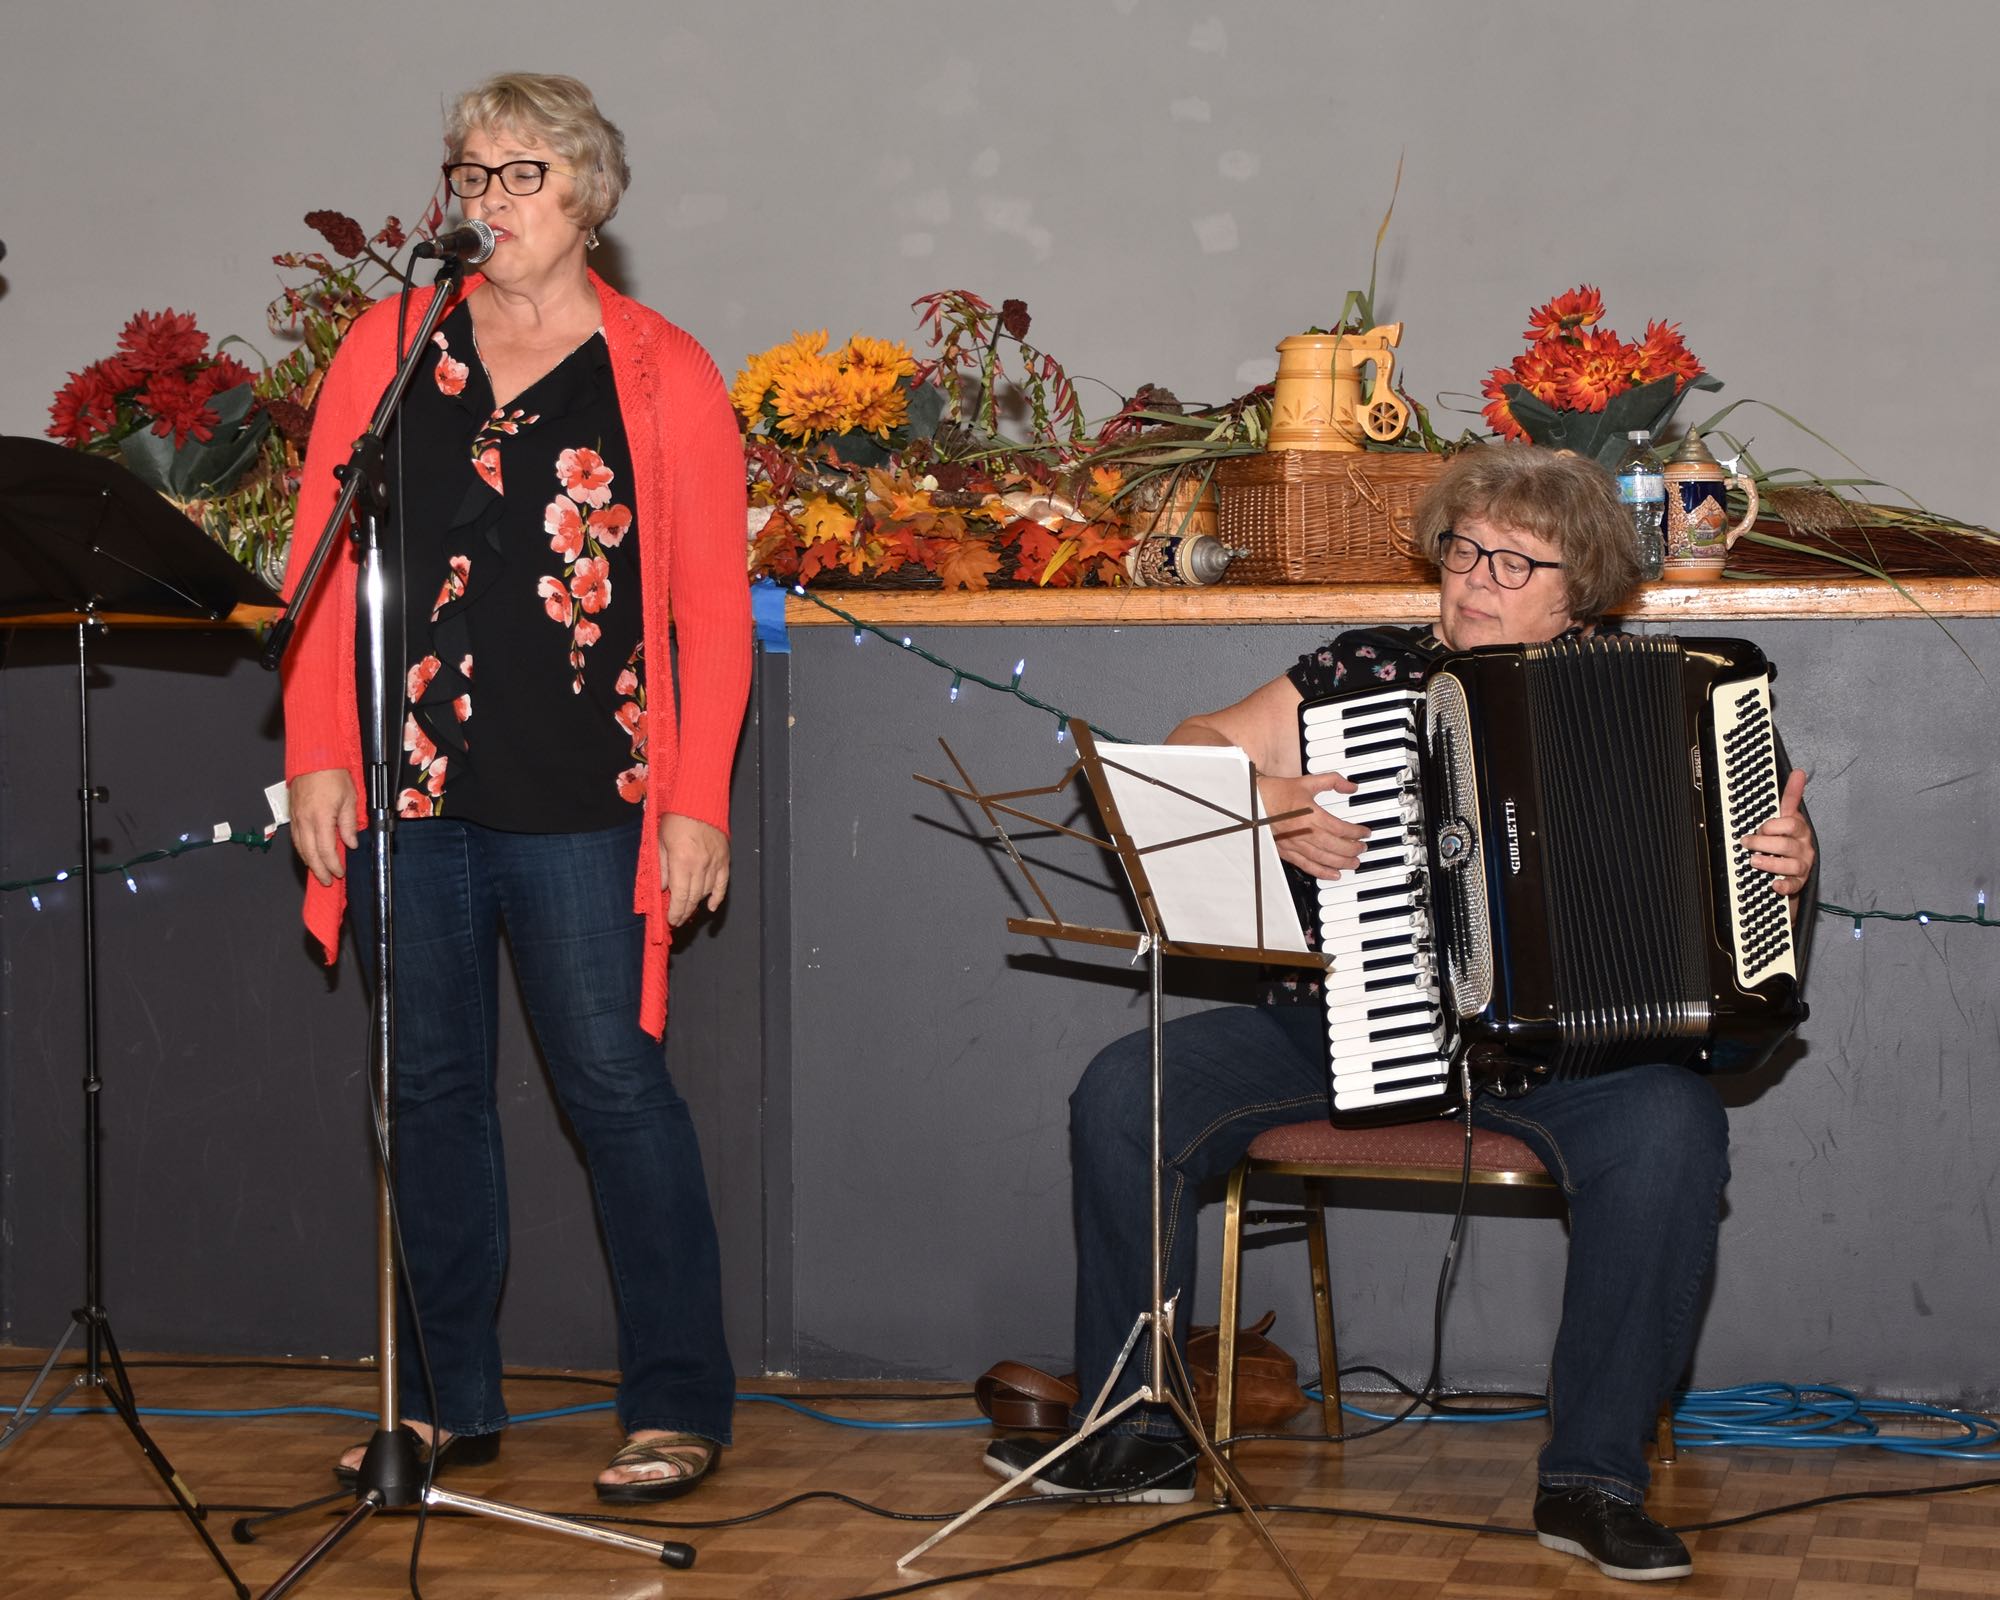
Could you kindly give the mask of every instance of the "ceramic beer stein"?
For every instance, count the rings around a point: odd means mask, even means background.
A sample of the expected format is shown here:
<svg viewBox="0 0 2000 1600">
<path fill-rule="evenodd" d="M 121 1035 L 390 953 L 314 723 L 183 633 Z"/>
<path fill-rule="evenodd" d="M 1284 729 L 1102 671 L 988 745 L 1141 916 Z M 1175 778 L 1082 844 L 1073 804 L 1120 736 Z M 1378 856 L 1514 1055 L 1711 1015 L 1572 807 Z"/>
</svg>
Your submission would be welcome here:
<svg viewBox="0 0 2000 1600">
<path fill-rule="evenodd" d="M 1698 434 L 1691 430 L 1664 469 L 1666 506 L 1664 580 L 1670 582 L 1708 581 L 1720 577 L 1730 548 L 1759 515 L 1759 495 L 1753 478 L 1728 472 L 1713 457 Z M 1727 492 L 1733 486 L 1744 494 L 1748 506 L 1741 520 L 1730 527 L 1727 509 Z"/>
</svg>

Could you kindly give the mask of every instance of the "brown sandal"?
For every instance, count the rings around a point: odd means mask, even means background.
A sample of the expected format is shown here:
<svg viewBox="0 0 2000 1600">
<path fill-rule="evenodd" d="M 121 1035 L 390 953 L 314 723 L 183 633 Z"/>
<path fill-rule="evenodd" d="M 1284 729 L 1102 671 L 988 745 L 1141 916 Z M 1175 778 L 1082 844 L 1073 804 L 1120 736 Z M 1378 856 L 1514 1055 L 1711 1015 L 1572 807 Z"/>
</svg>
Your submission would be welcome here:
<svg viewBox="0 0 2000 1600">
<path fill-rule="evenodd" d="M 670 1500 L 689 1493 L 718 1468 L 723 1447 L 713 1441 L 693 1434 L 674 1432 L 658 1438 L 628 1441 L 608 1463 L 608 1470 L 658 1464 L 677 1469 L 673 1475 L 618 1483 L 596 1482 L 596 1492 L 601 1501 L 617 1504 L 641 1504 Z"/>
</svg>

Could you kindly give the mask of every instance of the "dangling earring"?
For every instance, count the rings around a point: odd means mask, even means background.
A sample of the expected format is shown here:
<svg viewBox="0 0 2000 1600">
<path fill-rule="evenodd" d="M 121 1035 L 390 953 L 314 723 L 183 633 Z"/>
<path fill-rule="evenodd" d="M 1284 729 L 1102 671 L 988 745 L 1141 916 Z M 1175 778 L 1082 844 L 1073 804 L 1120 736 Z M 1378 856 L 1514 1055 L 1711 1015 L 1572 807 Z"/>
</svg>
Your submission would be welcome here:
<svg viewBox="0 0 2000 1600">
<path fill-rule="evenodd" d="M 596 250 L 601 242 L 594 227 L 587 231 L 586 242 L 586 250 Z"/>
</svg>

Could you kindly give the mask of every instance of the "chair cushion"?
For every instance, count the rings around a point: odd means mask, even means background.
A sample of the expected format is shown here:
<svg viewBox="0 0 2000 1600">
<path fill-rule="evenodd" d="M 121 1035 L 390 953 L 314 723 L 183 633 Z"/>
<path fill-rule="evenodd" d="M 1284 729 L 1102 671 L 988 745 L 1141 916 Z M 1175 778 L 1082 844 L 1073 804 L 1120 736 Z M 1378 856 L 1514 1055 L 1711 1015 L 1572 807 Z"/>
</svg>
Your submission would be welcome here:
<svg viewBox="0 0 2000 1600">
<path fill-rule="evenodd" d="M 1438 1119 L 1371 1128 L 1341 1128 L 1321 1118 L 1268 1129 L 1253 1141 L 1247 1154 L 1250 1160 L 1301 1164 L 1433 1168 L 1456 1173 L 1463 1161 L 1464 1134 L 1461 1122 Z M 1476 1172 L 1519 1171 L 1540 1174 L 1544 1169 L 1529 1146 L 1511 1135 L 1476 1128 L 1473 1137 L 1472 1167 Z"/>
</svg>

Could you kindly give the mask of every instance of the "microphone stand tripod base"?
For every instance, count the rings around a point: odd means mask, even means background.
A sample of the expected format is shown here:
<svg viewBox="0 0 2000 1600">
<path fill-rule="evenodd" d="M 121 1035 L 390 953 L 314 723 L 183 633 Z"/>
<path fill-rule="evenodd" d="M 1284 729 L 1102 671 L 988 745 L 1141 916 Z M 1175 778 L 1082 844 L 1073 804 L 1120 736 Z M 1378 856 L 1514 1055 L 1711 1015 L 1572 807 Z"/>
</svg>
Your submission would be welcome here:
<svg viewBox="0 0 2000 1600">
<path fill-rule="evenodd" d="M 359 1470 L 360 1495 L 352 1509 L 260 1596 L 260 1600 L 276 1600 L 291 1589 L 351 1533 L 377 1511 L 416 1505 L 488 1517 L 550 1532 L 557 1532 L 652 1557 L 664 1565 L 678 1569 L 691 1568 L 696 1558 L 692 1545 L 649 1539 L 526 1507 L 464 1495 L 424 1483 L 425 1469 L 417 1459 L 415 1435 L 402 1426 L 393 1431 L 378 1430 L 371 1439 Z M 254 1543 L 257 1525 L 294 1516 L 340 1498 L 336 1494 L 260 1518 L 239 1520 L 231 1530 L 238 1543 Z"/>
</svg>

